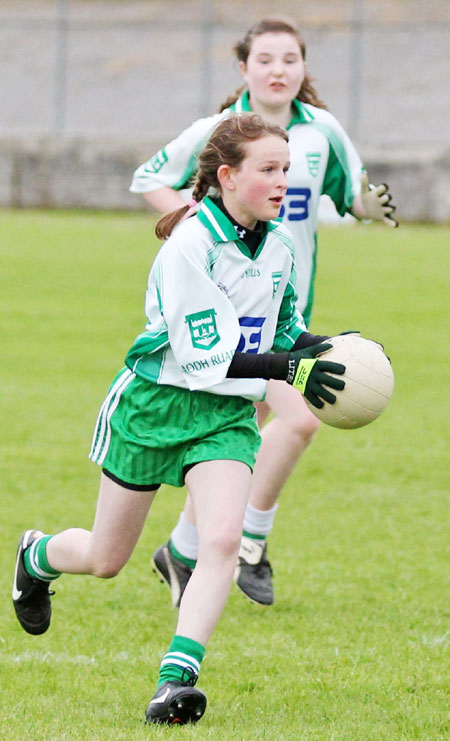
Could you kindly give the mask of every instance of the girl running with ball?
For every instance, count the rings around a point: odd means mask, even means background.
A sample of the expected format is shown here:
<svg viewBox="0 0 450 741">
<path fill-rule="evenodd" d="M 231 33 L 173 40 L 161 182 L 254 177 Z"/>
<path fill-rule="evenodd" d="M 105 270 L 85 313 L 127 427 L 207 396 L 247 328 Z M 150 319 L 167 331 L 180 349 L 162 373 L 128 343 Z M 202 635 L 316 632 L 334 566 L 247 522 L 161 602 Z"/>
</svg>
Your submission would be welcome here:
<svg viewBox="0 0 450 741">
<path fill-rule="evenodd" d="M 147 325 L 133 344 L 100 409 L 89 458 L 102 468 L 97 509 L 92 531 L 73 527 L 53 536 L 29 529 L 20 537 L 13 588 L 14 607 L 22 627 L 31 634 L 43 634 L 51 624 L 50 586 L 62 573 L 88 574 L 103 578 L 114 577 L 129 560 L 143 528 L 150 506 L 160 485 L 187 486 L 195 513 L 198 532 L 198 559 L 181 601 L 176 632 L 161 663 L 156 691 L 146 710 L 146 722 L 175 724 L 199 721 L 206 708 L 206 696 L 194 687 L 209 638 L 223 610 L 231 584 L 241 540 L 242 524 L 250 489 L 251 475 L 260 441 L 253 402 L 264 397 L 267 379 L 277 379 L 298 389 L 316 406 L 336 401 L 333 391 L 342 389 L 345 381 L 327 374 L 343 375 L 345 366 L 316 358 L 330 346 L 325 337 L 309 334 L 297 309 L 295 260 L 291 235 L 278 218 L 286 191 L 290 157 L 287 132 L 254 114 L 231 114 L 220 121 L 200 155 L 191 203 L 162 218 L 157 225 L 158 236 L 166 239 L 150 271 L 146 296 Z"/>
</svg>

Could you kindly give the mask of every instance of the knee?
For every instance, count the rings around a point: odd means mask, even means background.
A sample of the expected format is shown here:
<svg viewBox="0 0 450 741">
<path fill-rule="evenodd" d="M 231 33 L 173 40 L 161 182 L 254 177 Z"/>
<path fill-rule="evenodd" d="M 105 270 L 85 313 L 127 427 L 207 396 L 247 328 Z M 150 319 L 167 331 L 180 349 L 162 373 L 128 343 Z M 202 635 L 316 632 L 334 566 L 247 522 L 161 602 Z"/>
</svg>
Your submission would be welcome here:
<svg viewBox="0 0 450 741">
<path fill-rule="evenodd" d="M 300 415 L 291 415 L 288 422 L 288 426 L 293 437 L 297 438 L 300 444 L 309 444 L 320 426 L 320 422 L 318 418 L 313 415 L 309 410 L 305 410 L 305 412 Z"/>
<path fill-rule="evenodd" d="M 232 528 L 223 523 L 221 527 L 215 529 L 215 531 L 208 534 L 207 543 L 205 543 L 205 552 L 209 554 L 215 553 L 217 558 L 222 561 L 235 558 L 240 546 L 242 531 L 242 525 Z"/>
<path fill-rule="evenodd" d="M 123 565 L 124 564 L 116 562 L 112 559 L 101 559 L 94 561 L 91 573 L 95 576 L 102 579 L 109 579 L 113 578 L 119 574 Z"/>
</svg>

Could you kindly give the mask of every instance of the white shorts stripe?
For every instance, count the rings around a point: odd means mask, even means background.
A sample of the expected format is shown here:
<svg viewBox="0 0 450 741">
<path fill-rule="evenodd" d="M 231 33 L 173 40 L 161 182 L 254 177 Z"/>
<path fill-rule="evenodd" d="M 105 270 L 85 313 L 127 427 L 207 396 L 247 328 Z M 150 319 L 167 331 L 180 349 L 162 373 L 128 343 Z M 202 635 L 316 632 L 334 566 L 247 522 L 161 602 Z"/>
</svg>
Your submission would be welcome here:
<svg viewBox="0 0 450 741">
<path fill-rule="evenodd" d="M 98 415 L 94 432 L 91 450 L 88 457 L 92 459 L 98 454 L 98 445 L 103 433 L 102 429 L 96 436 L 100 426 L 103 426 L 104 422 L 104 414 L 111 399 L 117 389 L 123 381 L 123 378 L 131 373 L 127 367 L 120 376 L 109 391 L 107 396 L 103 402 Z"/>
<path fill-rule="evenodd" d="M 103 403 L 99 413 L 94 433 L 91 451 L 88 457 L 93 461 L 101 464 L 106 456 L 108 446 L 111 432 L 109 422 L 114 411 L 117 407 L 122 393 L 131 381 L 135 378 L 135 374 L 127 368 L 121 375 L 114 384 Z"/>
</svg>

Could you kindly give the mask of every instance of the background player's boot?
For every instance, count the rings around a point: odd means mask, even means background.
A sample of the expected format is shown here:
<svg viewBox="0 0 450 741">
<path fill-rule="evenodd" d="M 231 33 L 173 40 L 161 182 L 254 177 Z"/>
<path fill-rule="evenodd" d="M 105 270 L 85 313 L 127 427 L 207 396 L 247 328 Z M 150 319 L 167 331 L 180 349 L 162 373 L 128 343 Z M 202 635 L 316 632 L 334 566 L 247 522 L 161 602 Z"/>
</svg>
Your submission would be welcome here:
<svg viewBox="0 0 450 741">
<path fill-rule="evenodd" d="M 238 564 L 236 568 L 234 578 L 239 588 L 247 598 L 259 604 L 266 605 L 272 605 L 274 601 L 274 596 L 272 580 L 272 569 L 267 557 L 267 545 L 265 541 L 257 540 L 243 536 L 238 558 Z"/>
<path fill-rule="evenodd" d="M 199 690 L 194 688 L 190 683 L 183 683 L 180 681 L 169 681 L 161 684 L 150 702 L 146 712 L 146 723 L 166 724 L 170 725 L 192 723 L 198 722 L 205 712 L 207 701 L 206 696 Z"/>
<path fill-rule="evenodd" d="M 42 532 L 35 530 L 28 530 L 23 533 L 18 544 L 16 563 L 12 593 L 13 603 L 17 617 L 24 630 L 31 634 L 36 635 L 46 632 L 50 624 L 51 616 L 51 606 L 50 595 L 54 593 L 49 590 L 49 582 L 33 578 L 27 573 L 24 563 L 24 553 L 32 544 L 36 538 L 42 536 Z"/>
<path fill-rule="evenodd" d="M 174 556 L 170 551 L 169 542 L 162 546 L 153 554 L 152 565 L 154 570 L 159 576 L 161 581 L 166 583 L 170 587 L 171 591 L 172 603 L 174 607 L 179 607 L 182 596 L 192 573 L 192 569 L 186 564 Z"/>
</svg>

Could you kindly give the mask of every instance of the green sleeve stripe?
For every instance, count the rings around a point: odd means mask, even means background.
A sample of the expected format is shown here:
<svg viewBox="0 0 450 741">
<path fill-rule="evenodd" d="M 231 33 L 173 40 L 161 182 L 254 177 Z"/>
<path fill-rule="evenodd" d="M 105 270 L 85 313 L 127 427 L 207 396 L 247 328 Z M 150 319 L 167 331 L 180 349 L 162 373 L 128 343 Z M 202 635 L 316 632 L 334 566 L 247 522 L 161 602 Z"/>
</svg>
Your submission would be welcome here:
<svg viewBox="0 0 450 741">
<path fill-rule="evenodd" d="M 323 133 L 330 145 L 330 154 L 321 193 L 325 193 L 333 199 L 340 214 L 344 215 L 347 210 L 351 208 L 354 199 L 351 174 L 347 156 L 344 145 L 336 131 L 330 126 L 324 123 L 320 123 L 315 120 L 309 124 Z M 342 189 L 344 193 L 344 197 L 342 197 Z"/>
</svg>

